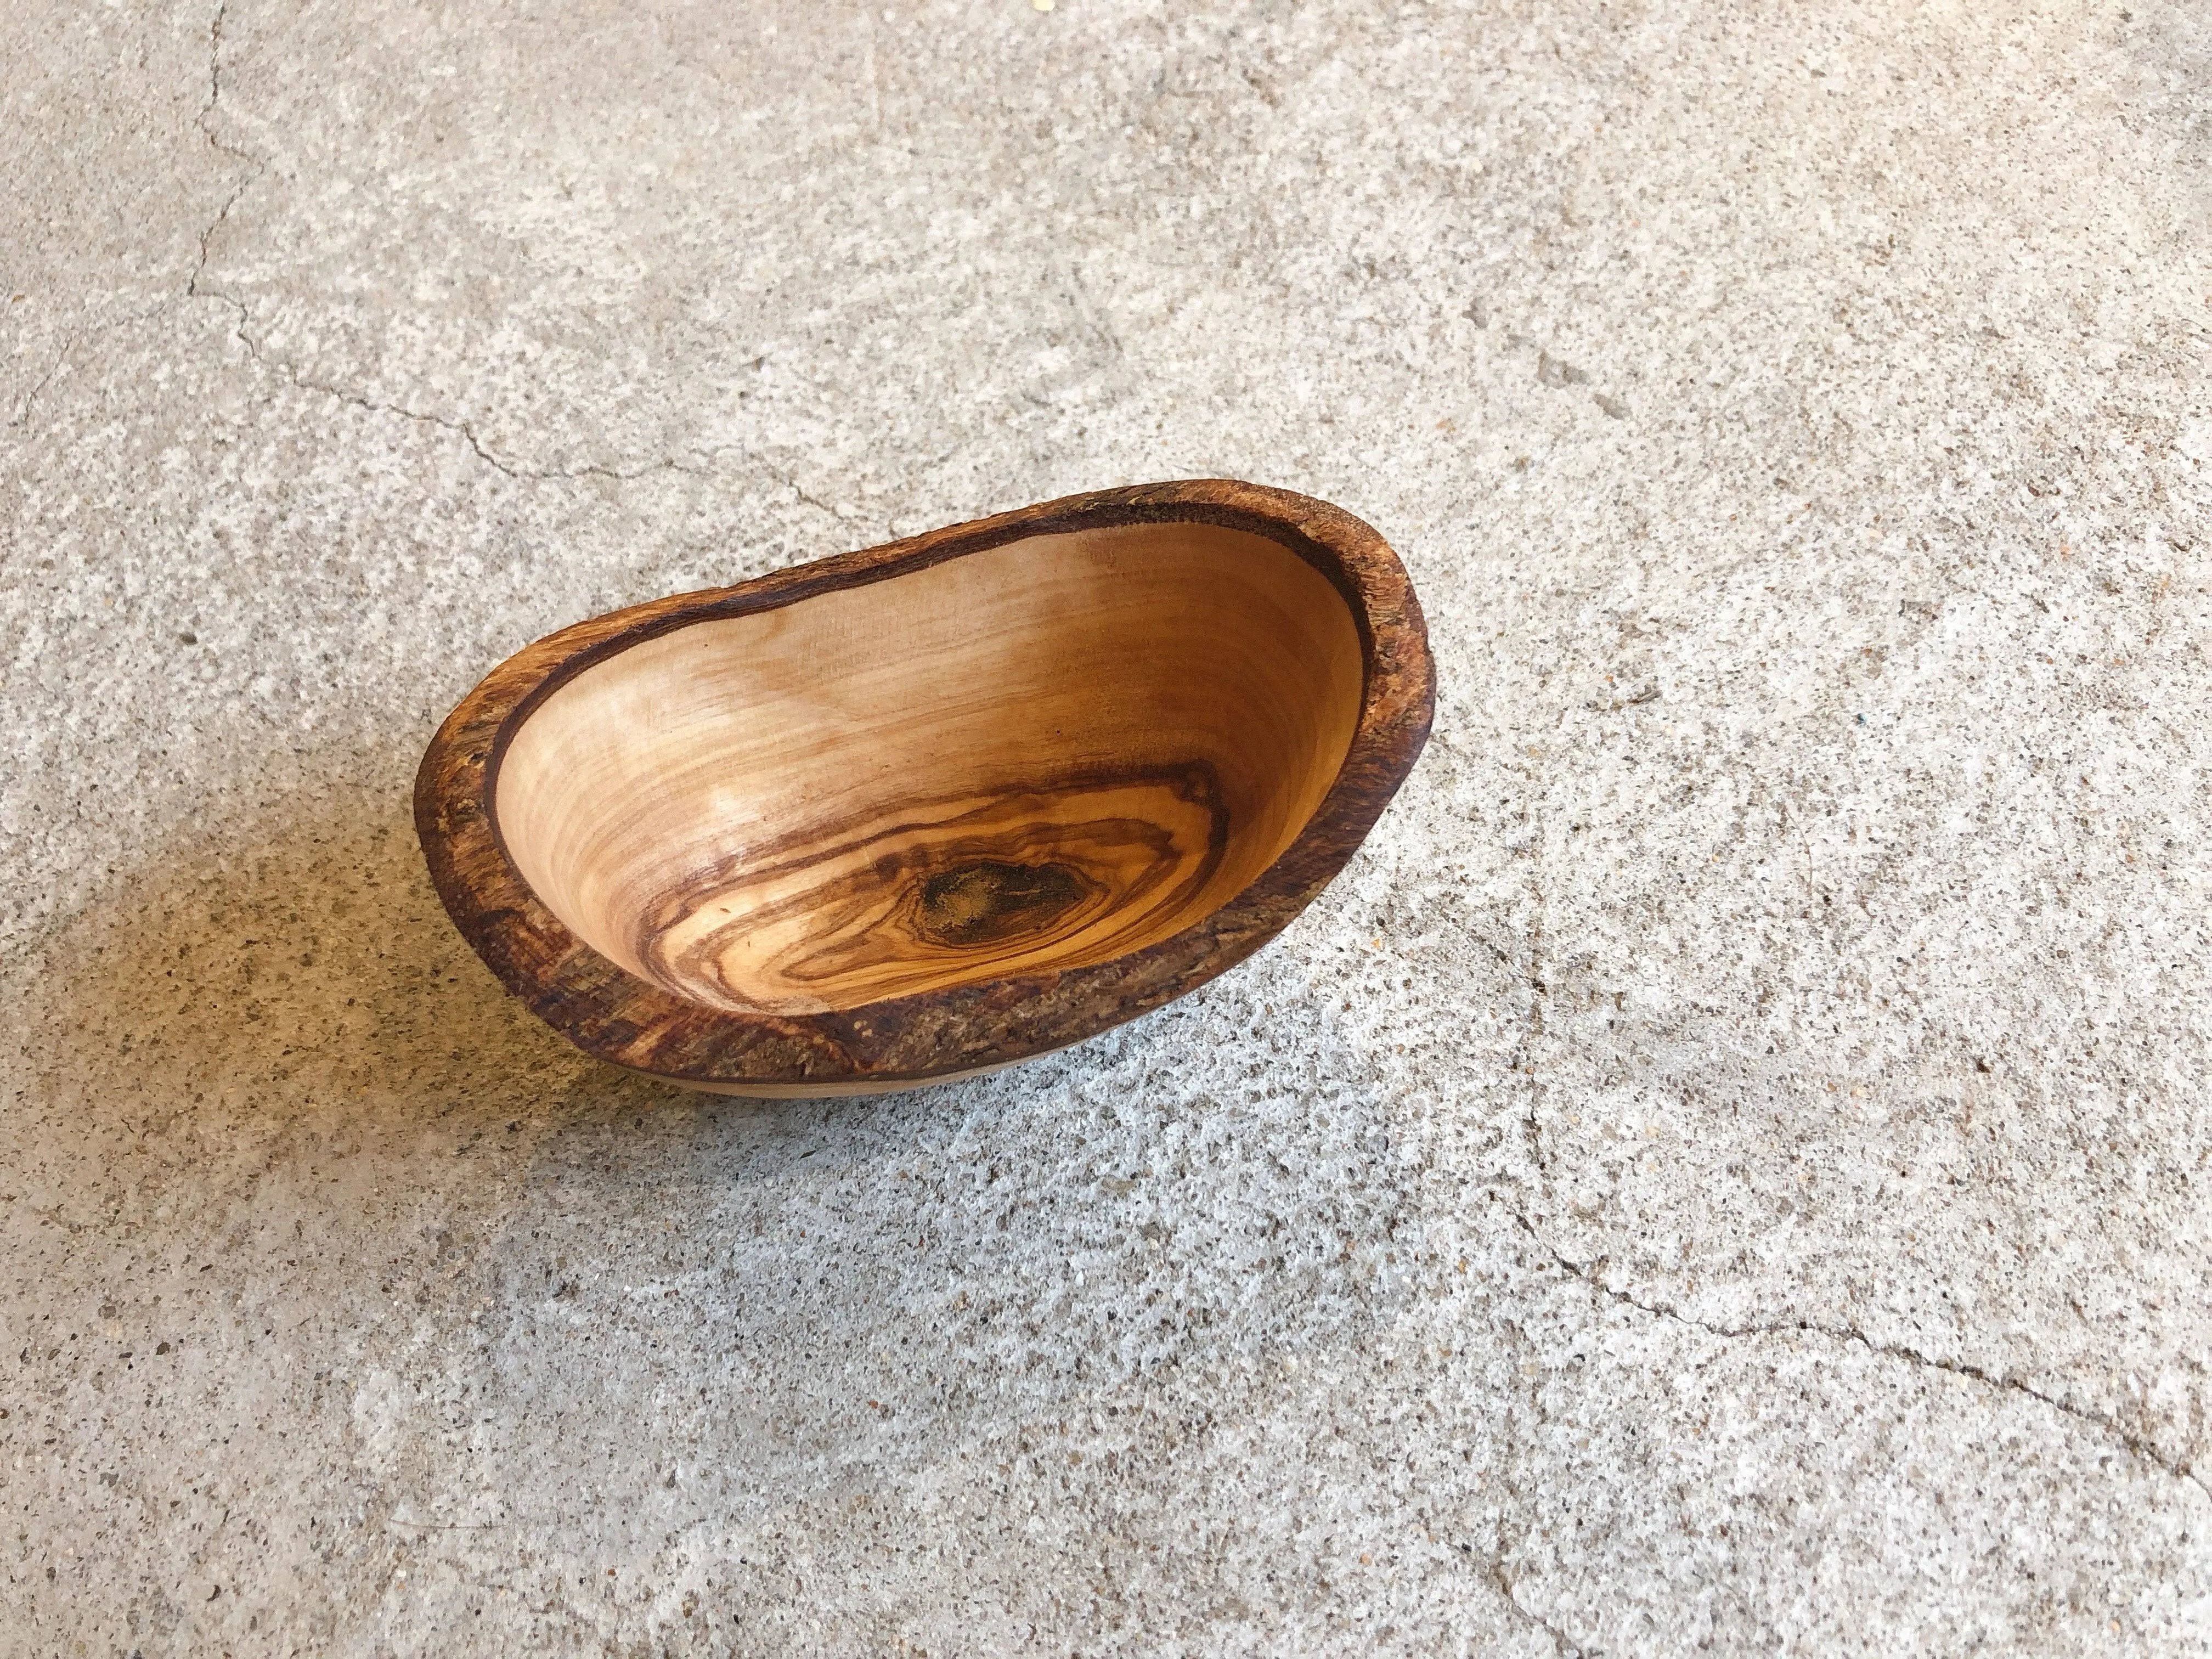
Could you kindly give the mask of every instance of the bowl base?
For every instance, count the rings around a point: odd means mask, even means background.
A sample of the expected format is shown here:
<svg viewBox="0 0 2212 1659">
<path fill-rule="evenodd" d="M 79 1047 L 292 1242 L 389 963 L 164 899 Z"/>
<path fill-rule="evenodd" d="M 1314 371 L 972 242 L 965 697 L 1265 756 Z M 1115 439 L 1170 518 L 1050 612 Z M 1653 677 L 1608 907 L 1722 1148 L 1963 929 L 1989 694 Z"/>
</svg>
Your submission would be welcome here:
<svg viewBox="0 0 2212 1659">
<path fill-rule="evenodd" d="M 793 1100 L 843 1098 L 902 1093 L 988 1076 L 1077 1045 L 1070 1043 L 1024 1056 L 963 1070 L 922 1078 L 838 1081 L 817 1083 L 756 1083 L 741 1080 L 720 1081 L 674 1077 L 611 1062 L 617 1068 L 639 1078 L 694 1091 L 720 1096 L 767 1100 Z"/>
</svg>

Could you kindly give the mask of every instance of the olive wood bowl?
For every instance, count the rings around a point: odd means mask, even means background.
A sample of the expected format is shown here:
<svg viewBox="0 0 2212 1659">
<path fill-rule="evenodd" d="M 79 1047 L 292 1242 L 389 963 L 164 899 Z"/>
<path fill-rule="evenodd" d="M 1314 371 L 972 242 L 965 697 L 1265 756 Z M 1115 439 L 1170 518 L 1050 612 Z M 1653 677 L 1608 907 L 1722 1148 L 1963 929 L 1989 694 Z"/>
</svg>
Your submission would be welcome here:
<svg viewBox="0 0 2212 1659">
<path fill-rule="evenodd" d="M 1347 861 L 1413 766 L 1431 725 L 1434 676 L 1421 612 L 1404 568 L 1372 528 L 1324 501 L 1248 483 L 1205 479 L 1083 494 L 714 589 L 636 605 L 553 633 L 501 663 L 447 718 L 422 759 L 415 813 L 434 884 L 457 927 L 513 994 L 587 1054 L 696 1089 L 774 1097 L 882 1092 L 988 1070 L 1076 1042 L 1165 1003 L 1234 965 L 1279 933 Z"/>
</svg>

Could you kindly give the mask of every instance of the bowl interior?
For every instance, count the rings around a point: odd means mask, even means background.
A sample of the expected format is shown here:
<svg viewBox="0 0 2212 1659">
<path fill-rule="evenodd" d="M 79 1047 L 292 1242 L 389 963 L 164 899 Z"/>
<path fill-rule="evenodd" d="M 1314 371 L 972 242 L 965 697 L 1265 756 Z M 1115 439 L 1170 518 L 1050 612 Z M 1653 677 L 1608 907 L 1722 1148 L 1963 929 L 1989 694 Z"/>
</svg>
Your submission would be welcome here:
<svg viewBox="0 0 2212 1659">
<path fill-rule="evenodd" d="M 988 978 L 1095 964 L 1166 939 L 1230 901 L 1295 839 L 1334 780 L 1360 715 L 1364 670 L 1349 605 L 1325 577 L 1272 539 L 1208 525 L 1170 523 L 1038 536 L 750 615 L 694 623 L 619 652 L 563 684 L 526 717 L 500 762 L 491 806 L 505 846 L 526 882 L 571 931 L 617 963 L 679 996 L 717 1008 L 785 1013 L 830 1012 Z"/>
</svg>

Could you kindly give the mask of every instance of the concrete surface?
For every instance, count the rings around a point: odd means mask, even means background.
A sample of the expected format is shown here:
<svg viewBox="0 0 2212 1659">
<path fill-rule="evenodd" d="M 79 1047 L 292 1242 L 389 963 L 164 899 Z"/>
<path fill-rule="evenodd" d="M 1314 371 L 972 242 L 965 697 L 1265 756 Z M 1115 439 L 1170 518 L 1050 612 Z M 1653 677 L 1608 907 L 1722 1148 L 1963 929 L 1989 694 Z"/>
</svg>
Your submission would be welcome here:
<svg viewBox="0 0 2212 1659">
<path fill-rule="evenodd" d="M 1112 0 L 799 6 L 70 5 L 15 8 L 0 54 L 0 266 L 11 349 L 0 383 L 0 1652 L 75 1654 L 2203 1653 L 2212 1648 L 2212 866 L 2205 767 L 2212 744 L 2212 22 L 2200 4 L 1328 4 L 1171 10 Z M 1252 964 L 1125 1031 L 996 1079 L 882 1100 L 775 1109 L 684 1096 L 588 1064 L 504 999 L 437 911 L 406 821 L 414 760 L 449 702 L 514 647 L 600 609 L 1091 486 L 1208 473 L 1304 489 L 1364 514 L 1402 548 L 1431 615 L 1443 689 L 1434 744 L 1365 854 L 1298 926 Z"/>
</svg>

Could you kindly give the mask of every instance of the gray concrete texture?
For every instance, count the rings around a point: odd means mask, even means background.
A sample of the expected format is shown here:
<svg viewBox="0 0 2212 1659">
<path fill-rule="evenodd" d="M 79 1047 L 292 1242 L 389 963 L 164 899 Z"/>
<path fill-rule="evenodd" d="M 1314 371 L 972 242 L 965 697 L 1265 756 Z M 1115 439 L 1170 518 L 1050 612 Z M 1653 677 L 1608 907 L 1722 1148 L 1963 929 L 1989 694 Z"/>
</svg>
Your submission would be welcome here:
<svg viewBox="0 0 2212 1659">
<path fill-rule="evenodd" d="M 342 0 L 12 8 L 0 55 L 0 562 L 1 1650 L 9 1655 L 2205 1653 L 2212 1645 L 2212 16 L 2195 0 L 2081 4 L 1223 3 L 406 6 Z M 412 766 L 439 717 L 506 653 L 599 611 L 1088 487 L 1206 474 L 1303 489 L 1364 515 L 1400 546 L 1429 610 L 1442 684 L 1435 739 L 1364 852 L 1307 915 L 1254 962 L 1131 1027 L 996 1078 L 876 1100 L 772 1107 L 685 1095 L 587 1062 L 503 996 L 438 910 L 407 821 Z"/>
</svg>

